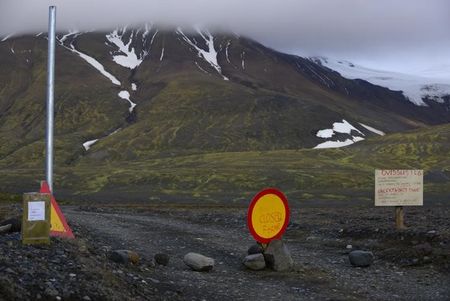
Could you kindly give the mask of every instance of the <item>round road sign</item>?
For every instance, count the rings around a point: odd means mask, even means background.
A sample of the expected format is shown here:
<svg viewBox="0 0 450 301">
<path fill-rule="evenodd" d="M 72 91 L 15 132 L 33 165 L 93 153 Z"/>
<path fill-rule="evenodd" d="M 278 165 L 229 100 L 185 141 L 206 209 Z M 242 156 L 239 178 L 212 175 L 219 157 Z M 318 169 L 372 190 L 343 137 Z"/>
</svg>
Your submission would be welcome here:
<svg viewBox="0 0 450 301">
<path fill-rule="evenodd" d="M 260 243 L 268 243 L 272 240 L 281 238 L 281 237 L 285 231 L 289 221 L 289 215 L 290 213 L 287 199 L 281 191 L 273 188 L 268 188 L 258 193 L 253 199 L 249 207 L 247 217 L 247 221 L 249 229 L 253 237 Z"/>
</svg>

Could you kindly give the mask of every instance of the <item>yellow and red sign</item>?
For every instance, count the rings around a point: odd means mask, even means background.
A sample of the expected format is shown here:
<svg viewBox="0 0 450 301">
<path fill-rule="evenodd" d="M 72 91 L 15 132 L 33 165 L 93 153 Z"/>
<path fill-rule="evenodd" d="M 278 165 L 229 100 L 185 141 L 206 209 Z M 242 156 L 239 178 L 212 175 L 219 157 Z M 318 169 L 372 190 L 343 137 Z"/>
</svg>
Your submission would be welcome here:
<svg viewBox="0 0 450 301">
<path fill-rule="evenodd" d="M 46 181 L 42 181 L 41 186 L 40 193 L 49 193 L 51 196 L 51 203 L 50 224 L 51 222 L 50 235 L 52 236 L 56 236 L 68 238 L 75 238 L 71 229 L 68 225 L 65 218 L 56 201 L 53 195 L 50 190 L 49 186 Z"/>
<path fill-rule="evenodd" d="M 289 222 L 289 218 L 290 212 L 287 199 L 281 191 L 273 188 L 268 188 L 258 193 L 253 199 L 249 207 L 247 217 L 247 221 L 249 229 L 253 237 L 260 243 L 268 243 L 272 240 L 281 238 L 286 229 Z"/>
</svg>

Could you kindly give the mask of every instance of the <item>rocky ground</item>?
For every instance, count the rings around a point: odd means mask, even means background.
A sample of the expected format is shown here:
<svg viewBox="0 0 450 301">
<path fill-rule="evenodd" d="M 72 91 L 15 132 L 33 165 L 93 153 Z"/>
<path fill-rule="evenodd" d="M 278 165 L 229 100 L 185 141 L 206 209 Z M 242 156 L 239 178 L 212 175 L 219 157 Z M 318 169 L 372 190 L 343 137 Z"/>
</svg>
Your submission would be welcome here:
<svg viewBox="0 0 450 301">
<path fill-rule="evenodd" d="M 289 248 L 295 263 L 292 271 L 278 272 L 267 269 L 260 271 L 249 271 L 241 264 L 248 247 L 254 243 L 246 227 L 246 208 L 153 206 L 125 207 L 72 206 L 62 208 L 76 235 L 76 240 L 53 239 L 50 246 L 21 246 L 19 233 L 0 234 L 0 300 L 241 300 L 257 299 L 272 300 L 450 300 L 450 208 L 446 206 L 431 208 L 406 208 L 407 231 L 398 232 L 393 229 L 393 208 L 345 207 L 347 206 L 292 209 L 291 222 L 283 239 Z M 195 272 L 184 264 L 183 257 L 190 252 L 196 252 L 215 259 L 214 268 L 208 272 Z M 353 267 L 349 262 L 348 253 L 355 249 L 373 251 L 374 263 L 366 268 Z M 110 258 L 111 250 L 126 249 L 134 251 L 140 256 L 136 264 L 117 263 Z M 158 253 L 169 255 L 167 266 L 155 263 L 154 255 Z M 3 208 L 3 218 L 19 212 L 16 208 Z"/>
</svg>

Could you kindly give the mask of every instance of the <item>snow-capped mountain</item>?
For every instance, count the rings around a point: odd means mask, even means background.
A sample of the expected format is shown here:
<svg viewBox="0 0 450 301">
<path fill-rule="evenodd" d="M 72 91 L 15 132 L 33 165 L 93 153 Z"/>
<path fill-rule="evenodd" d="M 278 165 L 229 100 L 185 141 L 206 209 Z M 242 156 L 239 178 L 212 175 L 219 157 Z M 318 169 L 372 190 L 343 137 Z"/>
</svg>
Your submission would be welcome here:
<svg viewBox="0 0 450 301">
<path fill-rule="evenodd" d="M 413 103 L 419 106 L 427 106 L 426 99 L 441 103 L 445 103 L 445 98 L 450 96 L 450 72 L 445 68 L 435 68 L 422 71 L 423 76 L 405 74 L 401 73 L 378 70 L 367 68 L 350 62 L 345 60 L 335 60 L 323 57 L 312 57 L 311 60 L 321 65 L 329 68 L 337 72 L 344 77 L 350 79 L 360 79 L 365 80 L 373 84 L 388 88 L 394 91 L 401 91 L 405 97 Z"/>
<path fill-rule="evenodd" d="M 233 34 L 213 32 L 200 28 L 178 28 L 168 31 L 148 24 L 139 28 L 123 27 L 104 32 L 62 32 L 57 34 L 57 91 L 56 130 L 64 155 L 64 161 L 71 164 L 93 160 L 126 160 L 143 159 L 158 152 L 197 152 L 342 147 L 375 136 L 450 121 L 450 98 L 446 93 L 448 86 L 445 82 L 426 81 L 422 78 L 366 69 L 349 63 L 318 58 L 312 59 L 277 52 L 250 39 Z M 4 37 L 0 43 L 0 137 L 7 142 L 0 146 L 0 160 L 10 160 L 34 152 L 36 140 L 42 135 L 44 120 L 42 110 L 45 97 L 46 43 L 45 33 Z"/>
</svg>

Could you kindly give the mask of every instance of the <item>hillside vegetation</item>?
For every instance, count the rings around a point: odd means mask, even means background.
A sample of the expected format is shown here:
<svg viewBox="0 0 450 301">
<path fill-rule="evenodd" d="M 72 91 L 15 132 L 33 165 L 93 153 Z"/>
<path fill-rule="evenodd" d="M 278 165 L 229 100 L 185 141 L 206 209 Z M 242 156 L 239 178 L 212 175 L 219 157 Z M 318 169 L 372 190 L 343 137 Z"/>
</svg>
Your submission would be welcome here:
<svg viewBox="0 0 450 301">
<path fill-rule="evenodd" d="M 270 185 L 284 190 L 293 202 L 316 199 L 329 200 L 371 200 L 373 196 L 374 169 L 425 169 L 425 198 L 446 199 L 450 193 L 450 124 L 410 132 L 369 139 L 353 146 L 338 149 L 312 150 L 303 149 L 295 150 L 206 153 L 174 156 L 168 154 L 143 161 L 117 162 L 106 162 L 95 165 L 91 162 L 84 162 L 72 167 L 57 167 L 55 186 L 60 195 L 71 198 L 103 200 L 108 202 L 125 200 L 134 201 L 179 201 L 192 202 L 203 200 L 212 202 L 225 201 L 239 202 L 245 201 L 259 190 Z M 43 177 L 42 169 L 26 169 L 2 170 L 0 181 L 14 190 L 19 188 L 18 182 L 25 183 L 29 189 L 38 187 L 37 180 Z"/>
</svg>

